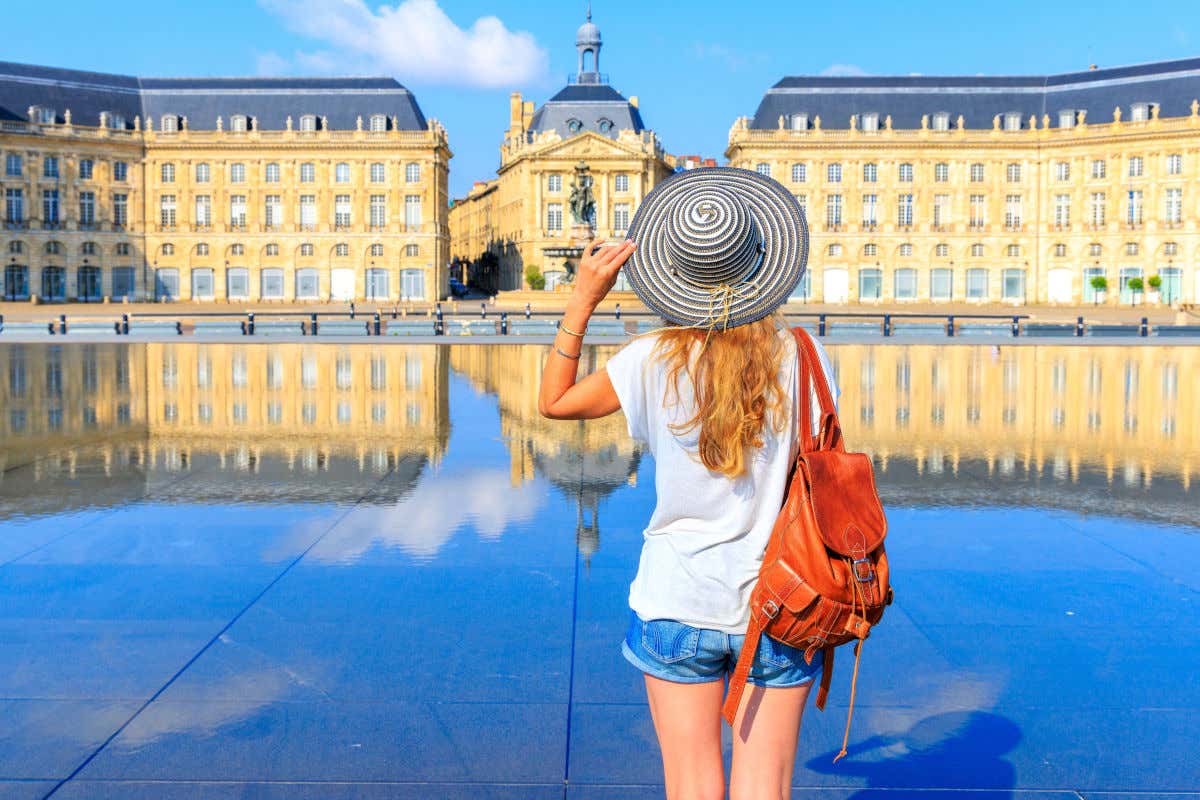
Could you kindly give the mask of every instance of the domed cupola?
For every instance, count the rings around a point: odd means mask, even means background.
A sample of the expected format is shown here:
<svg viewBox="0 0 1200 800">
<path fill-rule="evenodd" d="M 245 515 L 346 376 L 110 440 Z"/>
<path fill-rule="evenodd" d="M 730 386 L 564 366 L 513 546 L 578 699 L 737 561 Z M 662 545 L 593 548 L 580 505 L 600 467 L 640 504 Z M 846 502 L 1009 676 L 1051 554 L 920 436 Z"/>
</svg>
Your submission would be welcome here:
<svg viewBox="0 0 1200 800">
<path fill-rule="evenodd" d="M 589 2 L 586 22 L 578 28 L 576 36 L 576 45 L 578 53 L 578 75 L 577 82 L 582 83 L 601 83 L 599 67 L 599 59 L 602 42 L 600 30 L 591 20 L 591 11 Z M 591 54 L 591 62 L 589 66 L 587 54 Z"/>
</svg>

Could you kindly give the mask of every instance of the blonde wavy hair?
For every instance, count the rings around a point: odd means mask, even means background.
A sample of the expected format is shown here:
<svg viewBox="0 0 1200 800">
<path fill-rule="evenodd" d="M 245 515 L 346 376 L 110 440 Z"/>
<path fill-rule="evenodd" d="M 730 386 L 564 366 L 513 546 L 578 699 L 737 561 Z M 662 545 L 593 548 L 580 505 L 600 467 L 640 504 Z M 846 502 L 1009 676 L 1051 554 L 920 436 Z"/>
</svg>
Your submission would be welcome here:
<svg viewBox="0 0 1200 800">
<path fill-rule="evenodd" d="M 776 432 L 782 429 L 789 398 L 779 380 L 779 372 L 784 351 L 783 339 L 777 332 L 787 324 L 775 314 L 756 322 L 711 332 L 692 328 L 668 327 L 658 332 L 653 354 L 665 360 L 668 368 L 667 381 L 678 402 L 680 375 L 687 374 L 694 388 L 696 414 L 690 419 L 670 426 L 674 433 L 681 434 L 699 429 L 698 454 L 702 463 L 711 470 L 735 479 L 747 472 L 748 449 L 761 447 L 769 414 Z M 693 357 L 693 349 L 699 347 L 699 353 Z"/>
</svg>

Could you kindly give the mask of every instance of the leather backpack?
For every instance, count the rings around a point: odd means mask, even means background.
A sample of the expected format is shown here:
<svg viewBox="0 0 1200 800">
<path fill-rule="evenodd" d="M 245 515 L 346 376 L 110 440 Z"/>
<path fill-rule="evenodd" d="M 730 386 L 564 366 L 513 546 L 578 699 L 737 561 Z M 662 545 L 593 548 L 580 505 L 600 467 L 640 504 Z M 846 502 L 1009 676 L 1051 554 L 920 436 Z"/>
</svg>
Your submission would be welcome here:
<svg viewBox="0 0 1200 800">
<path fill-rule="evenodd" d="M 751 596 L 749 625 L 723 708 L 723 716 L 732 726 L 762 634 L 802 651 L 810 664 L 818 651 L 823 653 L 822 675 L 815 705 L 823 711 L 831 680 L 836 646 L 855 641 L 855 667 L 843 746 L 834 761 L 845 755 L 854 705 L 861 645 L 893 599 L 885 548 L 886 520 L 876 488 L 871 460 L 864 454 L 845 451 L 839 419 L 814 344 L 805 330 L 794 328 L 798 360 L 798 445 L 782 507 L 766 547 L 757 582 Z M 813 436 L 811 391 L 815 390 L 821 410 L 817 435 Z"/>
</svg>

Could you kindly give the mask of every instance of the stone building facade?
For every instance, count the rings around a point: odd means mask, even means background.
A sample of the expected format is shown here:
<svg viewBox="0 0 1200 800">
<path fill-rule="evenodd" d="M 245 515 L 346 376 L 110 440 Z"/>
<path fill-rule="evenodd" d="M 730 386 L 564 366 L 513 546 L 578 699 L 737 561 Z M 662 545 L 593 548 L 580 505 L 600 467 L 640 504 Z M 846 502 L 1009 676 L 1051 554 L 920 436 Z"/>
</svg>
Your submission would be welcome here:
<svg viewBox="0 0 1200 800">
<path fill-rule="evenodd" d="M 786 77 L 764 94 L 755 116 L 734 122 L 726 154 L 732 165 L 767 173 L 788 187 L 805 207 L 813 237 L 809 273 L 795 299 L 839 304 L 912 301 L 1035 304 L 1200 302 L 1200 59 L 1041 77 Z M 1105 277 L 1108 291 L 1099 294 L 1091 283 L 1095 277 Z M 1157 274 L 1162 286 L 1153 293 L 1147 279 Z M 1144 293 L 1129 287 L 1132 278 L 1143 279 Z"/>
<path fill-rule="evenodd" d="M 611 240 L 623 237 L 640 201 L 652 187 L 673 172 L 657 136 L 643 124 L 637 97 L 626 98 L 609 84 L 606 75 L 598 70 L 602 36 L 590 17 L 577 31 L 578 71 L 570 83 L 539 108 L 516 92 L 511 95 L 508 125 L 500 151 L 500 165 L 496 179 L 477 184 L 467 196 L 454 202 L 450 215 L 452 257 L 476 267 L 494 259 L 498 272 L 493 290 L 511 290 L 529 285 L 529 276 L 541 276 L 548 290 L 570 278 L 582 249 L 572 238 L 570 191 L 578 173 L 588 177 L 595 201 L 592 223 L 595 236 Z"/>
<path fill-rule="evenodd" d="M 410 92 L 392 79 L 150 79 L 0 63 L 0 183 L 5 201 L 1 249 L 5 259 L 3 299 L 77 300 L 132 299 L 217 301 L 436 300 L 446 294 L 449 240 L 446 215 L 449 151 L 446 133 L 436 120 L 427 120 Z"/>
</svg>

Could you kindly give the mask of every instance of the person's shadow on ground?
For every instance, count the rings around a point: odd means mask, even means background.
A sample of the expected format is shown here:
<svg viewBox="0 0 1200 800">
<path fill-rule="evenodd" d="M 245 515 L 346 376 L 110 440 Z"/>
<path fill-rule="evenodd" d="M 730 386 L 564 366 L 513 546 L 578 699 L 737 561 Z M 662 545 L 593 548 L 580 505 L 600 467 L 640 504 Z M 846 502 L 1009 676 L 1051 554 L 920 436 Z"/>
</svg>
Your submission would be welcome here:
<svg viewBox="0 0 1200 800">
<path fill-rule="evenodd" d="M 969 790 L 979 790 L 978 795 L 993 800 L 1011 798 L 1015 782 L 1015 767 L 1002 757 L 1021 741 L 1021 730 L 1009 719 L 995 714 L 976 711 L 961 711 L 934 715 L 918 722 L 905 733 L 895 736 L 874 736 L 848 748 L 847 756 L 833 764 L 835 750 L 809 759 L 805 766 L 816 773 L 866 779 L 867 787 L 850 796 L 852 800 L 877 800 L 885 795 L 889 800 L 907 800 L 927 796 L 927 789 L 968 790 L 954 795 L 957 800 L 964 800 L 974 794 Z M 885 747 L 880 757 L 864 761 L 856 757 Z"/>
</svg>

